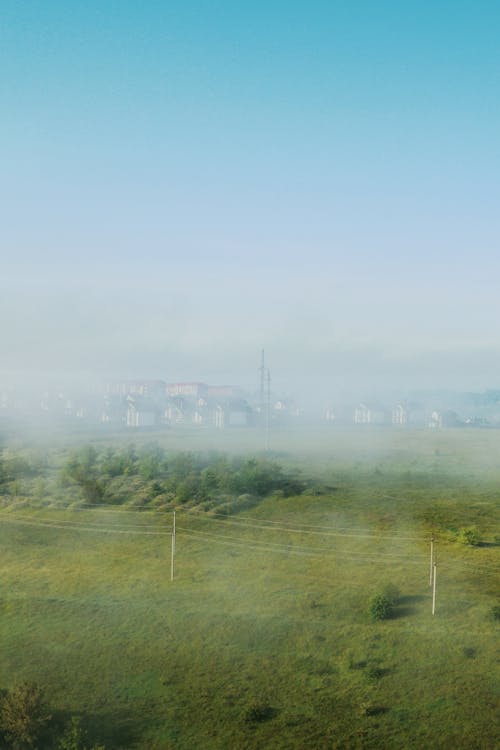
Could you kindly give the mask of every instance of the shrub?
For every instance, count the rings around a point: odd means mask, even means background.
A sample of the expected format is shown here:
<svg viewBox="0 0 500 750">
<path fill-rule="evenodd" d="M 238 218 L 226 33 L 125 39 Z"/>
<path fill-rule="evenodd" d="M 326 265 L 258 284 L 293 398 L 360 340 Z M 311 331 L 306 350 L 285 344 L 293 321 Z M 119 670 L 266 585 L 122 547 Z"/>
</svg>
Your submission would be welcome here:
<svg viewBox="0 0 500 750">
<path fill-rule="evenodd" d="M 476 528 L 471 527 L 466 528 L 462 528 L 458 535 L 458 540 L 463 544 L 469 546 L 477 546 L 481 541 L 479 533 Z"/>
<path fill-rule="evenodd" d="M 63 734 L 59 741 L 57 750 L 105 750 L 104 745 L 94 745 L 89 749 L 86 744 L 86 734 L 81 726 L 79 718 L 73 716 L 67 725 Z"/>
<path fill-rule="evenodd" d="M 377 594 L 370 600 L 369 607 L 369 613 L 372 620 L 377 621 L 388 619 L 393 615 L 393 605 L 390 599 L 382 594 Z"/>
<path fill-rule="evenodd" d="M 491 611 L 491 615 L 494 620 L 500 620 L 500 604 L 497 604 L 492 607 Z"/>
<path fill-rule="evenodd" d="M 266 721 L 274 717 L 276 713 L 275 709 L 268 704 L 256 701 L 253 701 L 247 708 L 245 712 L 245 720 L 248 722 L 261 722 Z"/>
<path fill-rule="evenodd" d="M 379 679 L 383 677 L 385 673 L 384 669 L 376 665 L 372 665 L 367 668 L 366 674 L 367 678 L 374 681 Z"/>
<path fill-rule="evenodd" d="M 7 739 L 15 750 L 21 750 L 39 747 L 39 741 L 51 718 L 49 713 L 40 687 L 34 683 L 25 682 L 17 686 L 3 697 L 0 712 L 0 727 L 3 731 Z"/>
<path fill-rule="evenodd" d="M 371 619 L 376 621 L 390 619 L 394 614 L 394 610 L 400 598 L 400 593 L 397 587 L 392 584 L 386 584 L 381 591 L 373 596 L 369 603 L 369 612 Z"/>
<path fill-rule="evenodd" d="M 377 716 L 385 713 L 389 710 L 387 707 L 379 706 L 363 702 L 360 707 L 362 716 Z"/>
</svg>

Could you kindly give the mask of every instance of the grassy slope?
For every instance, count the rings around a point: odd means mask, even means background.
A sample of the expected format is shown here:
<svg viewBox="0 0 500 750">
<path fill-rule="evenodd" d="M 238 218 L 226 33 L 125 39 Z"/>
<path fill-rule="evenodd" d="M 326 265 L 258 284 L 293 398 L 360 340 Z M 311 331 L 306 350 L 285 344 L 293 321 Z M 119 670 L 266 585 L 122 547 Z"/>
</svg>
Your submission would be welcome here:
<svg viewBox="0 0 500 750">
<path fill-rule="evenodd" d="M 368 531 L 374 538 L 295 534 L 285 531 L 271 532 L 179 516 L 176 581 L 169 581 L 169 536 L 138 536 L 0 523 L 2 562 L 0 574 L 0 685 L 7 686 L 20 678 L 37 679 L 46 687 L 53 704 L 65 712 L 82 713 L 95 734 L 114 748 L 297 748 L 494 748 L 496 736 L 495 623 L 488 618 L 495 590 L 498 547 L 462 548 L 452 541 L 450 527 L 476 523 L 491 540 L 498 506 L 495 491 L 496 465 L 490 462 L 487 477 L 483 460 L 497 449 L 488 433 L 439 435 L 430 442 L 410 432 L 395 440 L 387 432 L 352 438 L 358 453 L 353 467 L 349 435 L 336 443 L 334 454 L 312 442 L 298 452 L 289 435 L 283 442 L 283 460 L 318 474 L 339 486 L 330 496 L 267 500 L 244 516 Z M 24 511 L 32 520 L 55 519 L 122 529 L 124 524 L 152 523 L 165 530 L 170 519 L 100 512 Z M 366 617 L 367 599 L 388 580 L 398 585 L 404 597 L 395 620 L 373 624 Z M 431 524 L 439 529 L 439 597 L 436 617 L 431 616 L 426 542 L 400 538 L 426 535 Z M 274 709 L 267 721 L 247 722 L 247 710 L 257 702 Z M 184 529 L 240 539 L 245 546 L 224 545 L 222 539 L 188 537 Z M 258 544 L 263 541 L 291 545 L 291 551 L 272 551 Z M 294 554 L 299 547 L 324 548 L 318 556 Z"/>
</svg>

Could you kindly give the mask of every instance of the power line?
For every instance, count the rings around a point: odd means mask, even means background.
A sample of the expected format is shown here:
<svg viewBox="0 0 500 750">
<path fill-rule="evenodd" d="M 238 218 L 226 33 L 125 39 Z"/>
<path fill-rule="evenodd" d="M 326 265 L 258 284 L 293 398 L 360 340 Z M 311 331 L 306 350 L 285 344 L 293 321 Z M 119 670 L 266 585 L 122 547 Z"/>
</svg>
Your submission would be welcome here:
<svg viewBox="0 0 500 750">
<path fill-rule="evenodd" d="M 251 545 L 261 545 L 264 547 L 293 548 L 321 554 L 325 553 L 335 555 L 339 554 L 336 549 L 329 547 L 306 547 L 288 543 L 271 542 L 256 540 L 250 540 Z M 353 557 L 363 559 L 373 558 L 384 559 L 388 558 L 397 559 L 410 562 L 420 563 L 422 559 L 417 559 L 406 556 L 389 553 L 366 553 L 356 556 L 354 552 Z M 177 526 L 178 530 L 205 537 L 243 541 L 241 539 L 229 536 L 223 536 L 199 530 L 189 529 Z"/>
<path fill-rule="evenodd" d="M 235 518 L 228 518 L 226 513 L 210 512 L 194 509 L 188 509 L 176 506 L 175 510 L 190 515 L 197 515 L 208 521 L 223 522 L 248 527 L 258 528 L 262 530 L 272 530 L 276 528 L 294 533 L 316 533 L 322 535 L 326 535 L 373 539 L 388 539 L 404 541 L 427 541 L 424 536 L 401 536 L 396 533 L 388 535 L 381 535 L 376 533 L 348 534 L 338 533 L 344 531 L 365 531 L 360 527 L 344 527 L 324 526 L 308 524 L 298 525 L 300 524 L 239 516 Z M 153 514 L 158 517 L 172 514 L 172 510 L 121 509 L 121 507 L 113 504 L 86 504 L 83 512 L 100 508 L 110 508 L 109 513 L 146 513 Z M 55 512 L 61 512 L 65 511 L 78 512 L 82 508 L 61 507 L 56 508 L 29 506 L 34 509 Z"/>
<path fill-rule="evenodd" d="M 220 540 L 227 544 L 235 541 L 239 546 L 250 547 L 264 551 L 299 551 L 307 554 L 319 556 L 327 554 L 346 559 L 374 561 L 384 561 L 389 558 L 398 559 L 402 562 L 413 562 L 417 563 L 421 561 L 403 556 L 399 556 L 388 553 L 381 555 L 367 553 L 363 555 L 346 555 L 330 548 L 324 547 L 310 547 L 300 546 L 288 543 L 270 542 L 244 539 L 219 535 L 194 529 L 189 529 L 177 526 L 177 530 L 189 536 Z M 105 528 L 101 526 L 68 521 L 33 520 L 11 516 L 7 517 L 2 515 L 3 520 L 8 523 L 26 525 L 33 527 L 73 531 L 85 531 L 89 532 L 143 535 L 167 536 L 172 532 L 168 530 L 162 531 L 153 531 L 139 530 L 135 527 L 131 528 Z"/>
<path fill-rule="evenodd" d="M 35 519 L 43 523 L 50 524 L 54 523 L 66 525 L 79 526 L 85 526 L 99 528 L 103 528 L 103 523 L 96 523 L 92 521 L 79 521 L 71 519 L 48 519 L 35 517 Z M 114 524 L 113 529 L 117 527 L 135 529 L 158 529 L 158 524 Z M 10 514 L 8 515 L 0 514 L 0 519 L 3 518 L 6 520 L 12 519 L 25 520 L 31 520 L 33 517 L 22 516 Z"/>
<path fill-rule="evenodd" d="M 228 519 L 225 513 L 212 512 L 206 513 L 205 511 L 194 509 L 178 508 L 179 511 L 191 515 L 202 515 L 206 518 L 211 520 L 215 517 L 222 521 L 229 523 L 250 522 L 259 524 L 259 528 L 265 529 L 266 528 L 272 529 L 276 525 L 284 527 L 288 530 L 296 529 L 302 533 L 313 533 L 313 531 L 308 532 L 307 529 L 315 530 L 320 529 L 322 534 L 327 534 L 329 529 L 333 530 L 337 536 L 339 531 L 365 531 L 360 527 L 340 527 L 320 525 L 288 523 L 283 521 L 275 521 L 268 519 L 260 519 L 251 517 L 241 516 L 237 518 Z M 377 538 L 396 538 L 402 541 L 424 541 L 427 539 L 423 536 L 400 536 L 396 533 L 384 536 L 377 534 Z M 351 534 L 348 536 L 356 536 L 370 538 L 374 538 L 375 534 L 368 534 Z M 272 527 L 261 526 L 260 524 L 272 524 Z"/>
<path fill-rule="evenodd" d="M 313 557 L 333 557 L 337 560 L 344 560 L 357 563 L 364 562 L 368 565 L 388 564 L 388 562 L 411 563 L 419 564 L 423 561 L 387 553 L 383 554 L 373 554 L 367 553 L 360 555 L 354 553 L 348 554 L 329 548 L 305 547 L 289 544 L 266 542 L 223 536 L 177 526 L 177 530 L 182 530 L 183 535 L 199 541 L 206 539 L 212 542 L 260 552 L 276 552 Z M 167 530 L 163 531 L 145 531 L 134 528 L 128 529 L 106 528 L 69 522 L 65 524 L 51 521 L 35 521 L 1 515 L 5 523 L 25 525 L 33 527 L 71 531 L 80 531 L 110 534 L 125 534 L 143 536 L 168 536 L 171 532 Z M 497 575 L 497 571 L 491 571 L 475 569 L 477 575 Z"/>
<path fill-rule="evenodd" d="M 303 527 L 299 527 L 296 525 L 276 525 L 280 522 L 267 522 L 277 524 L 272 527 L 266 526 L 256 523 L 248 523 L 244 521 L 240 523 L 239 519 L 230 519 L 222 517 L 217 519 L 212 516 L 206 515 L 204 519 L 222 523 L 235 524 L 247 528 L 254 528 L 267 531 L 285 531 L 289 533 L 308 534 L 313 534 L 323 536 L 375 539 L 389 539 L 401 541 L 425 541 L 425 537 L 405 537 L 393 535 L 365 534 L 352 534 L 329 531 L 320 531 Z M 190 515 L 190 510 L 185 512 Z"/>
<path fill-rule="evenodd" d="M 299 524 L 290 522 L 237 515 L 237 518 L 227 519 L 227 513 L 212 510 L 206 511 L 195 508 L 188 508 L 176 505 L 175 510 L 191 515 L 199 515 L 208 520 L 219 519 L 228 523 L 243 523 L 247 521 L 265 528 L 267 523 L 271 527 L 276 525 L 292 529 L 296 528 L 306 534 L 306 529 L 332 530 L 336 533 L 344 531 L 348 532 L 366 532 L 365 527 L 349 526 L 340 527 L 335 526 L 314 524 Z M 158 517 L 172 513 L 172 509 L 160 509 L 139 507 L 135 508 L 126 507 L 115 503 L 81 503 L 77 507 L 67 506 L 54 507 L 46 506 L 23 506 L 35 509 L 51 511 L 70 511 L 75 512 L 108 508 L 107 512 L 149 514 Z M 428 536 L 424 534 L 417 536 L 402 535 L 395 531 L 390 534 L 365 533 L 359 534 L 359 537 L 374 538 L 383 538 L 398 539 L 402 541 L 428 541 Z M 500 525 L 491 524 L 485 525 L 479 523 L 483 532 L 500 532 Z M 449 529 L 442 530 L 436 529 L 434 534 L 445 533 L 450 533 Z M 349 536 L 357 536 L 352 533 Z"/>
<path fill-rule="evenodd" d="M 36 522 L 27 520 L 3 518 L 3 521 L 7 523 L 26 525 L 35 527 L 55 529 L 65 530 L 82 531 L 101 533 L 134 534 L 132 535 L 158 535 L 165 536 L 170 533 L 167 531 L 140 531 L 132 529 L 128 530 L 114 529 L 98 527 L 91 527 L 80 525 L 67 526 L 52 522 Z"/>
</svg>

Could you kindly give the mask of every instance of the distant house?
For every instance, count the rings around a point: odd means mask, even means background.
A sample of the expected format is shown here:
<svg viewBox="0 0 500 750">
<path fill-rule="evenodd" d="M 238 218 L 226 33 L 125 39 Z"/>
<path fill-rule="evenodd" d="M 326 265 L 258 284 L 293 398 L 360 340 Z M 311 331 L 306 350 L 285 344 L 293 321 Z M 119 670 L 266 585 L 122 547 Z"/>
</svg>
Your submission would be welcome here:
<svg viewBox="0 0 500 750">
<path fill-rule="evenodd" d="M 118 395 L 113 395 L 107 394 L 104 398 L 104 402 L 100 417 L 101 423 L 106 424 L 122 425 L 126 423 L 127 411 L 128 406 L 126 400 L 122 397 Z"/>
<path fill-rule="evenodd" d="M 240 387 L 229 385 L 209 385 L 206 387 L 205 396 L 209 399 L 234 399 L 241 398 L 242 392 Z"/>
<path fill-rule="evenodd" d="M 387 418 L 386 410 L 381 406 L 377 404 L 371 404 L 361 403 L 354 409 L 354 424 L 364 424 L 379 425 L 386 424 Z"/>
<path fill-rule="evenodd" d="M 163 411 L 163 421 L 168 424 L 180 424 L 185 422 L 187 418 L 187 406 L 183 398 L 178 397 L 168 399 Z"/>
<path fill-rule="evenodd" d="M 465 425 L 471 427 L 489 427 L 490 423 L 488 419 L 482 416 L 472 416 L 465 419 Z"/>
<path fill-rule="evenodd" d="M 159 420 L 158 408 L 153 400 L 144 396 L 134 396 L 131 395 L 127 397 L 126 427 L 152 427 L 158 424 Z"/>
<path fill-rule="evenodd" d="M 102 399 L 98 396 L 89 395 L 85 397 L 80 398 L 74 402 L 72 416 L 79 420 L 99 423 L 102 409 Z"/>
<path fill-rule="evenodd" d="M 207 384 L 200 382 L 178 382 L 176 383 L 170 383 L 166 385 L 166 394 L 170 397 L 177 397 L 177 396 L 198 398 L 207 396 Z"/>
<path fill-rule="evenodd" d="M 431 414 L 429 425 L 429 427 L 434 429 L 451 428 L 460 426 L 461 422 L 457 413 L 451 410 L 440 411 L 435 409 Z"/>
<path fill-rule="evenodd" d="M 300 411 L 295 402 L 292 398 L 282 398 L 273 403 L 273 410 L 276 415 L 288 416 L 292 417 L 296 417 L 300 416 Z"/>
<path fill-rule="evenodd" d="M 392 409 L 391 420 L 393 425 L 415 427 L 424 427 L 426 423 L 426 415 L 425 410 L 421 404 L 414 402 L 400 402 Z"/>
<path fill-rule="evenodd" d="M 137 395 L 157 398 L 165 395 L 166 383 L 162 380 L 122 380 L 109 382 L 106 386 L 106 394 L 110 396 L 117 396 L 126 397 L 129 395 Z"/>
<path fill-rule="evenodd" d="M 248 426 L 252 418 L 252 410 L 246 401 L 242 399 L 239 399 L 226 402 L 219 402 L 214 404 L 211 409 L 212 415 L 212 422 L 216 428 Z"/>
<path fill-rule="evenodd" d="M 409 412 L 407 406 L 401 403 L 399 403 L 393 408 L 392 413 L 392 424 L 402 426 L 407 425 L 409 420 Z"/>
</svg>

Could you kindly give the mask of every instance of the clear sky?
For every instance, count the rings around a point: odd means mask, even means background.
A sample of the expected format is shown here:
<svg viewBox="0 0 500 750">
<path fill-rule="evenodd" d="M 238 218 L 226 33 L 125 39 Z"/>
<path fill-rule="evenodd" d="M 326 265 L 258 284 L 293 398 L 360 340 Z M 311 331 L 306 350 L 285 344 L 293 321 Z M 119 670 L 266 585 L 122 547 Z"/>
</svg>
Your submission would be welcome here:
<svg viewBox="0 0 500 750">
<path fill-rule="evenodd" d="M 277 2 L 85 0 L 2 0 L 0 7 L 0 149 L 2 372 L 49 370 L 251 382 L 258 365 L 260 348 L 265 345 L 277 381 L 290 387 L 317 379 L 334 391 L 354 382 L 475 388 L 500 385 L 500 254 L 500 5 L 493 1 L 392 2 L 384 1 Z"/>
</svg>

